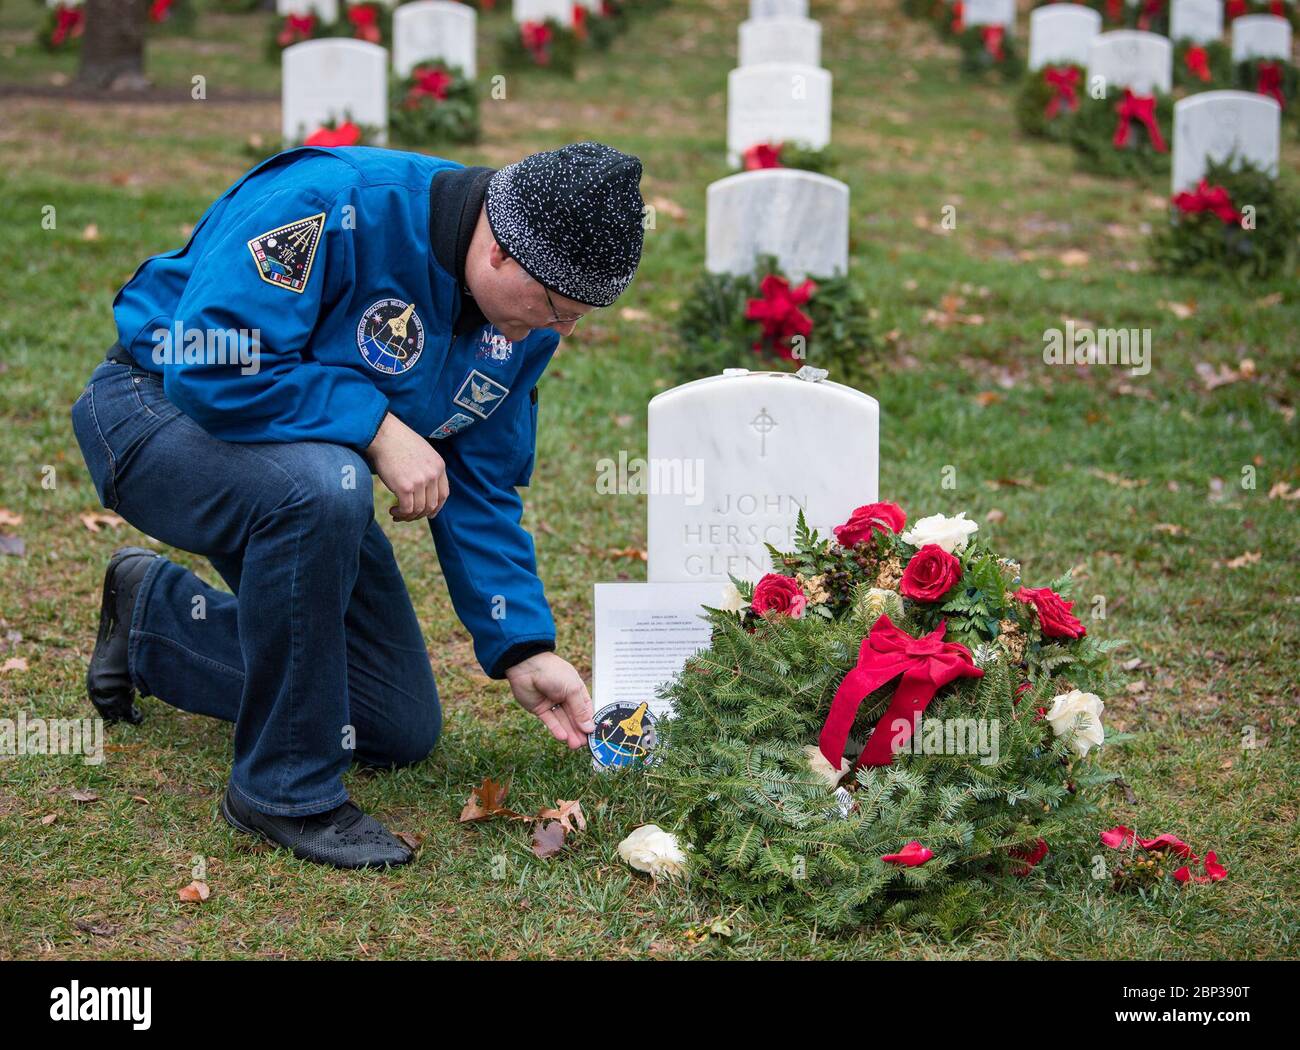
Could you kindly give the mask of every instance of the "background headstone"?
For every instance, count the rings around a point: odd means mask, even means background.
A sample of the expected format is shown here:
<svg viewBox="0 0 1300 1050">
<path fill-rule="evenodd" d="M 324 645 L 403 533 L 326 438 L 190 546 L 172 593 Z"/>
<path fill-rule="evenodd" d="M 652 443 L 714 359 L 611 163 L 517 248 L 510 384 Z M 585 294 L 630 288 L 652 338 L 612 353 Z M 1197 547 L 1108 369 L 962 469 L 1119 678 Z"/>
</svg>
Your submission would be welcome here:
<svg viewBox="0 0 1300 1050">
<path fill-rule="evenodd" d="M 1033 71 L 1052 64 L 1071 64 L 1087 67 L 1090 42 L 1102 32 L 1102 18 L 1099 12 L 1082 4 L 1063 3 L 1043 6 L 1030 12 L 1030 19 L 1028 67 Z"/>
<path fill-rule="evenodd" d="M 706 268 L 710 273 L 751 274 L 760 255 L 775 255 L 782 273 L 796 282 L 811 274 L 827 277 L 848 271 L 849 189 L 846 184 L 826 175 L 790 168 L 774 168 L 739 173 L 712 183 L 707 190 Z"/>
<path fill-rule="evenodd" d="M 563 26 L 571 26 L 573 22 L 573 0 L 513 0 L 512 16 L 516 23 L 555 21 Z"/>
<path fill-rule="evenodd" d="M 1174 41 L 1186 40 L 1202 45 L 1220 40 L 1223 34 L 1224 0 L 1171 0 L 1170 17 L 1170 39 Z"/>
<path fill-rule="evenodd" d="M 753 581 L 771 569 L 764 541 L 785 549 L 793 546 L 793 527 L 800 510 L 825 538 L 858 507 L 878 499 L 879 408 L 876 400 L 855 389 L 829 381 L 807 382 L 791 373 L 734 371 L 739 374 L 709 377 L 663 392 L 650 401 L 648 412 L 649 462 L 700 461 L 702 485 L 700 502 L 692 506 L 684 495 L 656 494 L 648 498 L 648 578 L 651 582 L 727 580 L 729 574 Z"/>
<path fill-rule="evenodd" d="M 808 0 L 749 0 L 750 19 L 774 17 L 808 17 Z"/>
<path fill-rule="evenodd" d="M 789 62 L 820 67 L 821 39 L 821 26 L 817 21 L 805 18 L 760 18 L 741 22 L 739 28 L 739 67 L 774 62 Z"/>
<path fill-rule="evenodd" d="M 449 0 L 419 0 L 397 7 L 393 13 L 393 67 L 398 76 L 407 77 L 416 65 L 429 60 L 440 60 L 453 67 L 459 67 L 470 80 L 476 78 L 476 11 L 467 5 Z"/>
<path fill-rule="evenodd" d="M 332 24 L 339 20 L 339 12 L 340 0 L 276 0 L 276 11 L 281 16 L 314 14 L 321 23 Z"/>
<path fill-rule="evenodd" d="M 1287 19 L 1270 14 L 1240 16 L 1232 22 L 1232 59 L 1234 63 L 1256 58 L 1279 58 L 1290 61 L 1292 42 L 1291 26 Z"/>
<path fill-rule="evenodd" d="M 1009 34 L 1014 32 L 1016 9 L 1015 0 L 964 0 L 962 12 L 963 23 L 967 26 L 993 25 L 1005 27 Z"/>
<path fill-rule="evenodd" d="M 282 51 L 282 134 L 285 142 L 297 142 L 327 122 L 349 119 L 362 126 L 377 129 L 375 144 L 384 144 L 387 132 L 388 52 L 381 45 L 338 37 L 309 41 L 289 46 Z"/>
<path fill-rule="evenodd" d="M 1251 92 L 1225 90 L 1198 93 L 1175 102 L 1174 115 L 1172 189 L 1174 193 L 1193 188 L 1205 174 L 1207 158 L 1218 163 L 1235 156 L 1276 175 L 1279 160 L 1281 131 L 1281 108 L 1272 98 Z"/>
<path fill-rule="evenodd" d="M 728 161 L 734 166 L 739 164 L 744 151 L 751 146 L 761 143 L 797 143 L 817 150 L 830 144 L 832 76 L 826 69 L 791 63 L 770 63 L 734 69 L 728 74 L 727 138 Z"/>
<path fill-rule="evenodd" d="M 1101 34 L 1092 41 L 1087 69 L 1089 81 L 1099 75 L 1105 78 L 1108 97 L 1120 92 L 1126 87 L 1140 95 L 1148 95 L 1154 92 L 1170 93 L 1172 81 L 1172 49 L 1169 39 L 1153 33 L 1133 30 L 1118 30 Z"/>
</svg>

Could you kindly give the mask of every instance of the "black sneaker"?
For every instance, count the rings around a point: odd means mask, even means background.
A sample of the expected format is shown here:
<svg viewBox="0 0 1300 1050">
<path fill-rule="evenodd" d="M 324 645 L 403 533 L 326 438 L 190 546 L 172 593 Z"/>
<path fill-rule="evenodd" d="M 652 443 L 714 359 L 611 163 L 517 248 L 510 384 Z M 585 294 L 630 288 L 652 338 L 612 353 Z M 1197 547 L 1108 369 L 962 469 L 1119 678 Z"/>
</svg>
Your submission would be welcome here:
<svg viewBox="0 0 1300 1050">
<path fill-rule="evenodd" d="M 135 547 L 125 547 L 113 553 L 104 577 L 98 635 L 88 668 L 86 681 L 89 698 L 100 716 L 109 724 L 124 721 L 139 725 L 144 716 L 134 702 L 135 692 L 128 670 L 128 646 L 131 618 L 139 587 L 148 568 L 158 556 L 155 552 Z"/>
<path fill-rule="evenodd" d="M 248 806 L 228 788 L 221 801 L 221 812 L 225 820 L 237 830 L 260 836 L 289 850 L 300 859 L 341 868 L 355 868 L 401 865 L 413 860 L 413 853 L 378 821 L 365 813 L 350 801 L 322 814 L 288 817 L 265 814 Z"/>
</svg>

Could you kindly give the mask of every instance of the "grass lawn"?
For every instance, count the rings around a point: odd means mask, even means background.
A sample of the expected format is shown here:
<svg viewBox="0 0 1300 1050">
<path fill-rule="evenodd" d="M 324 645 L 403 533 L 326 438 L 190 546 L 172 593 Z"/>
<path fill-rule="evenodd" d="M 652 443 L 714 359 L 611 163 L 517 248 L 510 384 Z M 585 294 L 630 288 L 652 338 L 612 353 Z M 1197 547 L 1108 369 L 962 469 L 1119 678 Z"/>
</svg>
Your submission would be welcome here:
<svg viewBox="0 0 1300 1050">
<path fill-rule="evenodd" d="M 1228 881 L 1149 899 L 1115 894 L 1089 874 L 1090 854 L 1055 854 L 953 942 L 883 924 L 836 937 L 634 875 L 613 853 L 631 827 L 662 815 L 614 780 L 593 776 L 585 753 L 566 754 L 474 662 L 422 524 L 389 527 L 424 627 L 446 712 L 445 736 L 429 761 L 392 774 L 349 776 L 355 799 L 394 829 L 424 840 L 417 863 L 389 873 L 342 873 L 302 863 L 230 830 L 216 812 L 231 756 L 229 727 L 147 700 L 144 726 L 111 728 L 107 761 L 95 768 L 74 757 L 0 759 L 0 958 L 593 958 L 597 957 L 1250 958 L 1300 955 L 1300 753 L 1296 684 L 1300 679 L 1297 501 L 1283 496 L 1300 483 L 1295 420 L 1300 292 L 1295 276 L 1248 289 L 1158 277 L 1145 266 L 1144 227 L 1163 221 L 1167 185 L 1077 175 L 1067 148 L 1024 140 L 1013 125 L 1011 88 L 961 80 L 957 53 L 887 0 L 813 0 L 835 84 L 835 148 L 852 194 L 852 272 L 867 287 L 888 354 L 869 391 L 882 405 L 881 495 L 919 515 L 967 510 L 1038 586 L 1074 565 L 1086 607 L 1104 595 L 1107 617 L 1089 630 L 1133 641 L 1123 658 L 1142 660 L 1127 694 L 1107 698 L 1107 730 L 1133 733 L 1132 743 L 1108 750 L 1137 797 L 1110 796 L 1102 823 L 1173 832 L 1228 864 Z M 278 70 L 262 58 L 268 15 L 209 16 L 199 39 L 159 38 L 149 57 L 160 83 L 180 88 L 206 74 L 210 101 L 111 106 L 44 98 L 0 97 L 0 423 L 5 451 L 0 506 L 23 521 L 0 528 L 25 540 L 25 557 L 0 556 L 0 661 L 25 658 L 27 669 L 0 672 L 0 717 L 81 717 L 103 565 L 114 546 L 148 541 L 127 526 L 88 531 L 78 515 L 100 509 L 70 428 L 68 409 L 112 338 L 110 299 L 142 258 L 178 245 L 209 202 L 247 166 L 246 138 L 279 135 L 276 102 L 214 102 L 223 90 L 278 92 Z M 680 0 L 584 62 L 575 84 L 534 73 L 509 78 L 507 100 L 483 102 L 484 142 L 453 157 L 495 165 L 577 138 L 598 138 L 645 159 L 644 197 L 659 210 L 639 277 L 623 301 L 580 327 L 544 378 L 538 467 L 526 503 L 566 657 L 590 672 L 592 582 L 643 577 L 643 563 L 617 553 L 646 544 L 643 500 L 595 493 L 597 459 L 645 453 L 645 402 L 669 383 L 673 312 L 703 264 L 704 187 L 724 174 L 725 82 L 746 4 Z M 581 798 L 592 826 L 567 855 L 539 861 L 520 826 L 456 824 L 467 792 L 485 776 L 510 777 L 519 808 Z M 1065 322 L 1152 330 L 1151 374 L 1044 365 L 1041 333 Z M 19 2 L 0 9 L 0 81 L 45 84 L 74 68 L 30 43 L 39 8 Z M 499 12 L 480 21 L 480 70 L 491 76 Z M 214 893 L 201 907 L 177 901 L 200 864 Z M 698 940 L 690 931 L 726 916 L 733 936 Z M 1295 172 L 1300 146 L 1288 127 L 1282 167 Z M 956 230 L 939 228 L 943 206 L 956 205 Z M 168 551 L 212 580 L 207 563 Z"/>
</svg>

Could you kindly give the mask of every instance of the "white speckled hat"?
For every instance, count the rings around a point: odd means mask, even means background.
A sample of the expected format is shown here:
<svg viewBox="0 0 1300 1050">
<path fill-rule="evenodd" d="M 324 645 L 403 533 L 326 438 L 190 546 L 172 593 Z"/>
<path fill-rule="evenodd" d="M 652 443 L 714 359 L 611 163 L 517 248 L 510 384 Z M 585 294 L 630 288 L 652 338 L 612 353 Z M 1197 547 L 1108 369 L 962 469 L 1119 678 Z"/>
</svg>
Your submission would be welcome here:
<svg viewBox="0 0 1300 1050">
<path fill-rule="evenodd" d="M 536 280 L 571 300 L 597 308 L 611 305 L 634 278 L 643 246 L 643 201 L 638 187 L 643 167 L 639 159 L 599 143 L 583 142 L 532 155 L 497 171 L 489 181 L 485 201 L 488 222 L 500 246 Z"/>
</svg>

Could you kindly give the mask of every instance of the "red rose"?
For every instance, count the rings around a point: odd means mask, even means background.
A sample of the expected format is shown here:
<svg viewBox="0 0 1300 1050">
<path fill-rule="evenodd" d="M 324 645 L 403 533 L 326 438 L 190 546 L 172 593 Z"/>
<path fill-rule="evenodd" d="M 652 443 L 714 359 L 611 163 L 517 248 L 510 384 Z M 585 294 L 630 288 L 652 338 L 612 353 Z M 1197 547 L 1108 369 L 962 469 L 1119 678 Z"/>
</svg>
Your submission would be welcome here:
<svg viewBox="0 0 1300 1050">
<path fill-rule="evenodd" d="M 797 581 L 791 577 L 770 573 L 763 576 L 755 588 L 751 606 L 752 610 L 759 615 L 769 612 L 774 612 L 796 618 L 803 616 L 807 603 L 807 599 Z"/>
<path fill-rule="evenodd" d="M 959 560 L 936 544 L 926 544 L 914 555 L 904 568 L 900 585 L 900 593 L 914 600 L 927 603 L 937 601 L 960 580 L 962 573 Z"/>
<path fill-rule="evenodd" d="M 1037 611 L 1043 635 L 1047 637 L 1077 639 L 1086 636 L 1086 628 L 1071 612 L 1074 602 L 1065 600 L 1049 588 L 1032 589 L 1021 587 L 1014 596 L 1018 600 L 1033 605 Z"/>
<path fill-rule="evenodd" d="M 886 502 L 877 502 L 857 508 L 852 514 L 847 522 L 834 528 L 833 532 L 840 545 L 847 548 L 870 539 L 874 531 L 899 533 L 906 524 L 906 515 L 898 505 Z"/>
</svg>

